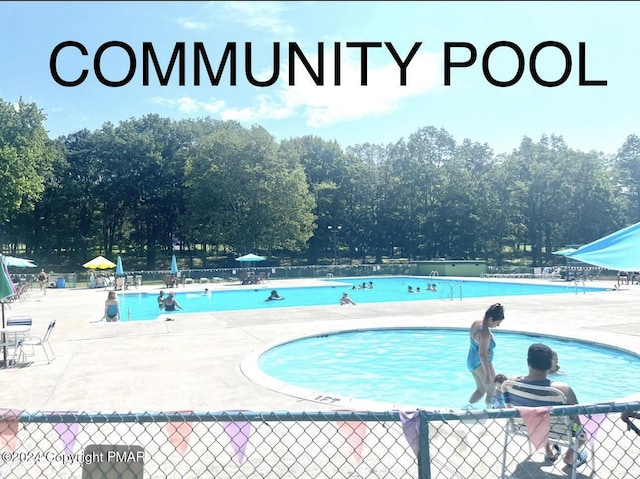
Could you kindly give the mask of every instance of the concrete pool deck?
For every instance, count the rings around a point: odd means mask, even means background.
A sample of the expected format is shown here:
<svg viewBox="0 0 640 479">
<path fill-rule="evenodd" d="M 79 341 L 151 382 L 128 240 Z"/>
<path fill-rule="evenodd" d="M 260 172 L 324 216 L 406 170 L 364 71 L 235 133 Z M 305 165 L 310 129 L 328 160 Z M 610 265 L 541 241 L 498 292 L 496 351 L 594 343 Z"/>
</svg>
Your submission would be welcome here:
<svg viewBox="0 0 640 479">
<path fill-rule="evenodd" d="M 6 305 L 5 317 L 29 315 L 33 318 L 32 335 L 42 335 L 50 320 L 58 319 L 50 341 L 57 357 L 48 365 L 39 347 L 26 366 L 0 370 L 4 386 L 0 391 L 1 407 L 37 411 L 68 410 L 105 412 L 246 409 L 256 411 L 292 410 L 318 411 L 350 406 L 328 398 L 319 402 L 293 397 L 258 385 L 244 375 L 240 366 L 247 356 L 275 343 L 301 336 L 348 329 L 397 326 L 402 327 L 424 326 L 466 328 L 494 302 L 504 303 L 506 319 L 500 329 L 566 337 L 598 342 L 640 354 L 640 318 L 635 315 L 640 299 L 640 285 L 629 285 L 618 291 L 539 295 L 365 304 L 338 306 L 334 306 L 278 308 L 229 312 L 172 314 L 173 320 L 108 323 L 99 322 L 107 294 L 104 289 L 49 289 L 45 296 L 35 287 L 25 301 Z M 315 280 L 271 280 L 270 284 L 256 286 L 268 291 L 275 288 L 316 284 Z M 202 291 L 205 286 L 212 291 L 229 289 L 229 282 L 181 286 L 178 291 Z M 502 281 L 548 284 L 545 280 L 489 279 L 494 282 Z M 587 286 L 611 287 L 613 281 L 590 281 Z M 156 293 L 164 287 L 141 286 L 140 291 Z M 464 404 L 473 388 L 471 378 L 460 404 Z M 522 371 L 508 371 L 514 374 L 526 372 L 526 357 L 523 353 Z"/>
</svg>

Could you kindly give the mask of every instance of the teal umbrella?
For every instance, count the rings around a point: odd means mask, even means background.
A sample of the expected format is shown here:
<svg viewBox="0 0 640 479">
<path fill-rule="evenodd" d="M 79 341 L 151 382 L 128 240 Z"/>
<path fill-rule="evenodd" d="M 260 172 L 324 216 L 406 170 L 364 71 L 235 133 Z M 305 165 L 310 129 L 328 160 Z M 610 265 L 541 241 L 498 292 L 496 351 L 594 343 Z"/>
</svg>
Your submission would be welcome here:
<svg viewBox="0 0 640 479">
<path fill-rule="evenodd" d="M 574 248 L 568 248 L 556 251 L 555 251 L 551 254 L 557 255 L 566 256 L 576 251 L 576 249 Z"/>
<path fill-rule="evenodd" d="M 37 266 L 33 261 L 26 259 L 9 256 L 4 256 L 4 260 L 6 265 L 15 267 L 24 268 L 32 268 Z"/>
<path fill-rule="evenodd" d="M 15 294 L 16 290 L 8 272 L 7 267 L 6 261 L 4 256 L 0 255 L 1 268 L 0 275 L 0 302 L 3 302 L 6 298 L 11 296 Z M 2 327 L 5 328 L 4 319 L 4 314 Z"/>
<path fill-rule="evenodd" d="M 173 275 L 178 275 L 179 270 L 178 269 L 176 257 L 175 255 L 172 255 L 171 266 L 170 273 Z"/>
<path fill-rule="evenodd" d="M 16 290 L 8 272 L 4 256 L 0 255 L 0 299 L 2 315 L 2 328 L 5 329 L 5 313 L 4 300 L 9 297 L 15 294 Z M 3 347 L 3 357 L 5 366 L 7 366 L 7 347 L 5 343 Z"/>
<path fill-rule="evenodd" d="M 266 259 L 265 257 L 256 255 L 251 253 L 250 253 L 239 257 L 235 259 L 236 261 L 248 263 L 250 268 L 252 267 L 254 262 L 261 261 L 265 261 Z"/>
<path fill-rule="evenodd" d="M 250 253 L 236 258 L 236 261 L 243 262 L 245 262 L 264 261 L 266 258 L 262 256 L 260 256 Z"/>
<path fill-rule="evenodd" d="M 124 274 L 121 256 L 119 255 L 118 254 L 116 265 L 116 270 L 115 272 L 116 276 L 124 276 Z"/>
</svg>

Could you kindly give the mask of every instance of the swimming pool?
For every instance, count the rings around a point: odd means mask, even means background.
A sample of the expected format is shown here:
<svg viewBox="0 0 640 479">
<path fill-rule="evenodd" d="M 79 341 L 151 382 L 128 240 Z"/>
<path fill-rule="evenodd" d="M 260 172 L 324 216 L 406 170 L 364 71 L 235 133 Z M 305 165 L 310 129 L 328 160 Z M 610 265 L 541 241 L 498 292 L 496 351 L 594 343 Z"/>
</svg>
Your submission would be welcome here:
<svg viewBox="0 0 640 479">
<path fill-rule="evenodd" d="M 427 408 L 463 408 L 476 386 L 465 364 L 470 340 L 467 329 L 419 328 L 385 328 L 342 332 L 302 338 L 267 349 L 248 361 L 257 361 L 258 373 L 254 370 L 247 376 L 265 387 L 287 393 L 283 384 L 293 386 L 291 395 L 308 399 L 319 398 L 342 398 Z M 495 331 L 497 346 L 494 359 L 495 372 L 513 376 L 527 373 L 526 354 L 531 343 L 542 342 L 558 352 L 560 369 L 564 374 L 549 377 L 572 385 L 580 403 L 607 402 L 638 393 L 637 373 L 640 368 L 640 357 L 629 352 L 596 343 L 510 332 Z M 251 367 L 243 367 L 246 372 Z"/>
<path fill-rule="evenodd" d="M 174 315 L 186 313 L 312 306 L 337 305 L 343 291 L 347 291 L 356 303 L 394 302 L 401 301 L 420 301 L 501 296 L 575 293 L 575 289 L 566 284 L 553 285 L 472 280 L 452 280 L 441 278 L 401 276 L 390 277 L 367 277 L 345 278 L 325 281 L 326 285 L 303 287 L 286 287 L 282 282 L 272 281 L 271 283 L 249 288 L 232 285 L 228 285 L 229 290 L 215 290 L 205 294 L 201 291 L 181 291 L 174 289 L 177 301 L 185 310 L 170 313 Z M 121 317 L 125 320 L 135 321 L 156 319 L 161 312 L 156 304 L 157 293 L 127 292 L 119 296 L 121 307 Z M 283 301 L 265 301 L 272 289 L 277 289 Z M 357 289 L 357 286 L 371 281 L 374 285 L 374 289 Z M 584 291 L 593 292 L 606 291 L 606 288 L 588 287 Z M 436 283 L 438 291 L 427 291 L 427 285 Z M 421 288 L 421 293 L 408 293 L 409 285 L 414 289 Z"/>
</svg>

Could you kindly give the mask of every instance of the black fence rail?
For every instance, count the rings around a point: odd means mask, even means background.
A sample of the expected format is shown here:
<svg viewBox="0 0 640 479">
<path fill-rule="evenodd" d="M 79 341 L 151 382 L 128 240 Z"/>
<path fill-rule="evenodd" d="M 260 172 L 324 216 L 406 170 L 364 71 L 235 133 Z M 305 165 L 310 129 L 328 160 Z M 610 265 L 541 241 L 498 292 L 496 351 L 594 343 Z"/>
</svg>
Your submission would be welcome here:
<svg viewBox="0 0 640 479">
<path fill-rule="evenodd" d="M 511 439 L 509 421 L 521 415 L 518 409 L 449 412 L 411 411 L 366 412 L 344 411 L 318 412 L 254 412 L 250 411 L 134 413 L 39 412 L 33 413 L 0 409 L 0 478 L 80 478 L 84 479 L 195 478 L 229 479 L 242 478 L 384 478 L 397 479 L 466 478 L 556 478 L 568 476 L 561 459 L 553 463 L 545 460 L 544 449 L 531 455 L 527 439 Z M 640 475 L 640 432 L 631 418 L 640 411 L 640 402 L 556 407 L 550 410 L 550 416 L 578 415 L 585 427 L 587 443 L 592 445 L 596 456 L 576 470 L 576 478 L 637 479 Z"/>
</svg>

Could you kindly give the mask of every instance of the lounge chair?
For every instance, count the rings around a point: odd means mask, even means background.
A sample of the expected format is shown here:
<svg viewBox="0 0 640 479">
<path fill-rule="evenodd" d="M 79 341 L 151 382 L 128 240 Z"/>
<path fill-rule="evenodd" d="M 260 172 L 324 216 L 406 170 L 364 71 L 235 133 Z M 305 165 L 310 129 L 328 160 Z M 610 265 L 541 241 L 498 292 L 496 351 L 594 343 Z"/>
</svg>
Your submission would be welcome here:
<svg viewBox="0 0 640 479">
<path fill-rule="evenodd" d="M 563 392 L 553 387 L 539 386 L 510 380 L 506 380 L 503 385 L 506 406 L 518 408 L 522 413 L 522 409 L 531 408 L 561 406 L 567 404 L 567 399 Z M 578 434 L 574 435 L 574 427 L 575 417 L 567 415 L 558 416 L 551 415 L 550 426 L 548 437 L 548 441 L 557 447 L 558 455 L 557 460 L 562 461 L 561 457 L 564 453 L 560 447 L 572 448 L 575 452 L 574 457 L 578 456 L 580 438 Z M 507 450 L 511 437 L 515 436 L 530 437 L 524 419 L 516 417 L 517 418 L 509 418 L 505 427 L 504 443 L 501 478 L 506 478 L 507 460 Z M 591 448 L 591 463 L 592 473 L 595 474 L 595 457 L 592 443 Z M 575 479 L 576 474 L 577 458 L 570 469 L 570 479 Z M 531 458 L 535 452 L 528 439 L 529 454 L 525 460 Z"/>
<path fill-rule="evenodd" d="M 166 288 L 172 288 L 177 286 L 177 279 L 175 276 L 171 275 L 164 275 L 163 280 L 164 283 Z"/>
</svg>

